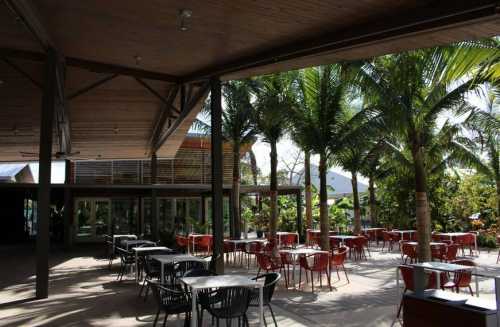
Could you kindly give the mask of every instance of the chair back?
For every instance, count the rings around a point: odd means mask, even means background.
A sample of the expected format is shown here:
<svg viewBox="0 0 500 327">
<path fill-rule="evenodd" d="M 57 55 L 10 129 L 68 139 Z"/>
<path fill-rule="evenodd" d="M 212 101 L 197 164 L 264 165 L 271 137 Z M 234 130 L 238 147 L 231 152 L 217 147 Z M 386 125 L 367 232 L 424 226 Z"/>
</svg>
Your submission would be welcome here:
<svg viewBox="0 0 500 327">
<path fill-rule="evenodd" d="M 271 269 L 272 265 L 272 260 L 269 254 L 261 252 L 262 253 L 256 253 L 256 257 L 258 265 L 260 269 L 266 271 Z"/>
<path fill-rule="evenodd" d="M 387 241 L 388 242 L 392 240 L 391 233 L 387 231 L 382 231 L 382 235 L 383 241 Z"/>
<path fill-rule="evenodd" d="M 251 254 L 255 254 L 262 251 L 262 242 L 257 241 L 253 241 L 249 243 L 248 248 L 248 252 Z"/>
<path fill-rule="evenodd" d="M 331 265 L 339 266 L 343 265 L 346 259 L 348 249 L 344 247 L 341 248 L 340 247 L 337 253 L 333 253 L 331 257 Z"/>
<path fill-rule="evenodd" d="M 458 250 L 458 245 L 454 244 L 451 244 L 446 247 L 446 253 L 445 257 L 446 261 L 455 261 L 456 259 L 457 254 Z"/>
<path fill-rule="evenodd" d="M 246 287 L 229 287 L 225 288 L 220 288 L 216 291 L 218 302 L 209 300 L 210 293 L 200 293 L 200 302 L 204 305 L 209 305 L 208 311 L 217 318 L 223 318 L 227 319 L 232 318 L 237 318 L 242 316 L 247 312 L 250 301 L 250 289 Z"/>
<path fill-rule="evenodd" d="M 206 235 L 199 238 L 198 239 L 197 245 L 198 245 L 204 248 L 211 248 L 212 246 L 213 239 L 212 235 Z"/>
<path fill-rule="evenodd" d="M 280 246 L 283 247 L 290 248 L 295 246 L 296 236 L 296 234 L 285 234 L 281 236 L 280 241 Z"/>
<path fill-rule="evenodd" d="M 188 260 L 184 261 L 181 261 L 174 264 L 173 269 L 171 272 L 171 278 L 172 284 L 176 284 L 178 278 L 179 278 L 183 277 L 186 272 L 193 269 L 205 269 L 205 265 L 204 262 L 200 261 L 192 260 Z"/>
<path fill-rule="evenodd" d="M 280 279 L 281 277 L 280 273 L 272 272 L 256 277 L 252 279 L 257 280 L 264 278 L 265 278 L 265 283 L 263 287 L 263 305 L 266 305 L 270 303 L 277 283 Z"/>
<path fill-rule="evenodd" d="M 454 278 L 454 282 L 456 286 L 461 287 L 468 287 L 471 282 L 472 278 L 472 274 L 471 270 L 467 270 L 463 269 L 465 270 L 460 270 L 455 272 Z M 462 260 L 456 260 L 451 262 L 451 263 L 459 265 L 467 266 L 471 266 L 472 267 L 476 265 L 473 261 L 465 259 L 460 259 Z"/>
<path fill-rule="evenodd" d="M 315 253 L 314 255 L 313 253 L 314 262 L 312 267 L 310 267 L 314 270 L 319 271 L 327 269 L 329 264 L 329 258 L 330 254 L 328 253 Z"/>
<path fill-rule="evenodd" d="M 446 254 L 446 245 L 435 245 L 431 246 L 431 255 L 432 259 L 436 259 L 441 260 Z"/>
<path fill-rule="evenodd" d="M 412 259 L 417 257 L 416 248 L 412 245 L 405 242 L 404 241 L 401 245 L 401 248 L 402 254 L 407 256 Z"/>
<path fill-rule="evenodd" d="M 203 277 L 212 276 L 216 275 L 216 274 L 208 270 L 204 269 L 192 269 L 185 272 L 183 277 Z"/>
<path fill-rule="evenodd" d="M 411 266 L 404 265 L 400 265 L 399 267 L 403 281 L 404 281 L 405 287 L 406 289 L 411 291 L 415 291 L 414 276 L 414 268 Z M 426 289 L 435 289 L 436 287 L 436 276 L 437 276 L 435 272 L 431 273 L 426 273 L 428 276 L 428 280 L 427 284 Z"/>
</svg>

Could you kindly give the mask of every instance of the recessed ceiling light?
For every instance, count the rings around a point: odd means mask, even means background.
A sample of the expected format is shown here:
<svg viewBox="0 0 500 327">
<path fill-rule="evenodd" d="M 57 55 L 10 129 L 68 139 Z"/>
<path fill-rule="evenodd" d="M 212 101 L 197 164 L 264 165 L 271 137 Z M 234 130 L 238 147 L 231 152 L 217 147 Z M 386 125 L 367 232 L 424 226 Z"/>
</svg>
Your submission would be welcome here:
<svg viewBox="0 0 500 327">
<path fill-rule="evenodd" d="M 187 31 L 189 28 L 189 20 L 192 16 L 192 10 L 188 9 L 183 9 L 179 11 L 180 23 L 180 30 L 183 31 Z"/>
</svg>

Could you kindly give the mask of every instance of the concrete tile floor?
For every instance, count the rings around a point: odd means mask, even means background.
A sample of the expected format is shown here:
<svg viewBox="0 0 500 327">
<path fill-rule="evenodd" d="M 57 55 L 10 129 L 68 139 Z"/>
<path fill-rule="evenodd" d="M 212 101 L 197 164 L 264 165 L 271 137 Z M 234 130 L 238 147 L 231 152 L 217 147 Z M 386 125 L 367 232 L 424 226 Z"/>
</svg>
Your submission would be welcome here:
<svg viewBox="0 0 500 327">
<path fill-rule="evenodd" d="M 43 300 L 11 304 L 7 306 L 0 304 L 0 326 L 151 326 L 154 318 L 155 306 L 152 298 L 145 302 L 137 297 L 139 289 L 132 276 L 122 282 L 116 282 L 117 260 L 111 273 L 107 268 L 107 261 L 101 257 L 102 251 L 90 248 L 81 248 L 70 253 L 54 250 L 51 256 L 50 285 L 50 298 Z M 372 256 L 366 261 L 356 262 L 348 261 L 346 265 L 351 283 L 347 283 L 342 272 L 338 281 L 336 274 L 332 275 L 333 291 L 329 292 L 325 279 L 321 290 L 316 280 L 314 295 L 309 287 L 304 285 L 301 289 L 285 289 L 284 283 L 280 283 L 273 300 L 273 306 L 279 326 L 383 326 L 400 325 L 395 319 L 400 290 L 396 289 L 395 274 L 397 265 L 401 263 L 400 254 L 383 252 L 378 249 L 372 249 Z M 34 264 L 33 249 L 29 247 L 12 249 L 0 248 L 0 256 L 2 264 L 0 271 L 0 303 L 6 303 L 33 296 L 34 278 Z M 479 266 L 479 271 L 494 274 L 500 274 L 500 264 L 496 265 L 496 252 L 481 251 L 480 257 L 473 258 Z M 480 278 L 480 291 L 481 297 L 494 299 L 494 284 L 492 280 Z M 255 276 L 257 270 L 228 264 L 225 273 L 242 273 Z M 183 317 L 170 316 L 167 326 L 183 326 Z M 250 309 L 249 316 L 251 326 L 258 326 L 257 310 Z M 266 311 L 266 318 L 269 324 L 271 320 L 270 313 Z M 207 319 L 203 326 L 209 326 L 211 322 Z"/>
</svg>

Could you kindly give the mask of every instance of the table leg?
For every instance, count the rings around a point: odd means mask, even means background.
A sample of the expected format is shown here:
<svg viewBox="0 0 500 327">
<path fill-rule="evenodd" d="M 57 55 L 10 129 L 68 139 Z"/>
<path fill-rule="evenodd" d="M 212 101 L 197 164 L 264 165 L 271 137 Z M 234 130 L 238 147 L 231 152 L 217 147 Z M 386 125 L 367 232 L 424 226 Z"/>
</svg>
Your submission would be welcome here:
<svg viewBox="0 0 500 327">
<path fill-rule="evenodd" d="M 162 284 L 165 284 L 164 275 L 164 263 L 162 262 L 160 263 L 161 267 L 161 274 L 160 279 Z"/>
<path fill-rule="evenodd" d="M 135 274 L 137 284 L 139 281 L 139 275 L 138 271 L 139 273 L 138 260 L 138 253 L 139 252 L 135 251 L 135 268 L 136 266 L 135 271 L 136 269 Z"/>
<path fill-rule="evenodd" d="M 441 289 L 440 281 L 440 277 L 441 271 L 436 271 L 436 276 L 437 274 L 436 281 L 436 289 L 439 290 Z"/>
<path fill-rule="evenodd" d="M 192 296 L 192 310 L 191 323 L 191 327 L 197 327 L 197 311 L 196 304 L 197 290 L 192 288 L 191 290 Z"/>
<path fill-rule="evenodd" d="M 477 274 L 477 267 L 474 267 L 475 279 L 475 285 L 476 297 L 479 297 L 479 282 Z"/>
<path fill-rule="evenodd" d="M 400 300 L 397 302 L 397 309 L 395 310 L 398 310 L 400 301 L 401 301 L 402 297 L 402 293 L 400 292 L 399 277 L 399 267 L 396 267 L 396 293 L 397 291 L 396 298 Z"/>
<path fill-rule="evenodd" d="M 296 261 L 297 257 L 293 255 L 292 256 L 293 263 L 292 267 L 293 265 L 292 272 L 292 283 L 293 281 L 294 290 L 296 289 L 295 274 L 296 265 Z M 300 285 L 299 286 L 300 288 Z"/>
<path fill-rule="evenodd" d="M 263 302 L 263 288 L 261 285 L 259 288 L 259 323 L 260 327 L 263 327 L 264 325 L 264 319 Z M 195 327 L 194 325 L 193 327 Z"/>
</svg>

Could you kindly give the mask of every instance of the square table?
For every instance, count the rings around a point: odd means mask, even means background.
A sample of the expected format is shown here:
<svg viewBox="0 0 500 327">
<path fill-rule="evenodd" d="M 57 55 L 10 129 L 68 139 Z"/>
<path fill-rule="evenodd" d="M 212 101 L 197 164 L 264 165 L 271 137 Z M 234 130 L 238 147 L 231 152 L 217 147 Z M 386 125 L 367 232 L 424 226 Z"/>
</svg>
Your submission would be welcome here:
<svg viewBox="0 0 500 327">
<path fill-rule="evenodd" d="M 440 262 L 425 262 L 421 263 L 410 264 L 414 267 L 419 267 L 436 272 L 437 276 L 436 284 L 436 288 L 440 290 L 440 276 L 441 272 L 455 272 L 463 270 L 469 270 L 477 272 L 477 268 L 474 266 L 468 266 L 448 263 Z M 475 279 L 476 296 L 479 296 L 478 292 L 479 290 L 479 284 L 478 279 L 476 274 Z"/>
<path fill-rule="evenodd" d="M 132 239 L 137 239 L 137 235 L 131 234 L 115 234 L 112 236 L 113 252 L 114 253 L 116 245 L 116 239 L 119 238 L 126 237 Z"/>
<path fill-rule="evenodd" d="M 164 266 L 168 264 L 172 264 L 177 263 L 183 261 L 197 261 L 202 262 L 206 265 L 207 264 L 207 260 L 188 254 L 168 254 L 164 255 L 152 255 L 150 258 L 159 262 L 161 267 L 161 279 L 162 285 L 165 281 L 164 277 L 164 273 L 165 269 Z"/>
<path fill-rule="evenodd" d="M 249 244 L 253 242 L 267 243 L 267 240 L 265 239 L 237 239 L 239 240 L 233 239 L 227 239 L 223 241 L 225 242 L 232 243 L 233 245 L 233 259 L 236 264 L 236 253 L 237 245 L 240 244 L 245 244 L 246 251 L 249 251 Z"/>
<path fill-rule="evenodd" d="M 355 239 L 360 237 L 361 236 L 347 235 L 333 235 L 328 237 L 331 239 L 335 239 L 340 240 L 341 245 L 342 244 L 345 244 L 345 240 L 348 239 Z"/>
<path fill-rule="evenodd" d="M 139 277 L 138 270 L 139 272 L 138 262 L 138 258 L 139 254 L 144 254 L 151 251 L 172 251 L 170 248 L 161 246 L 155 246 L 153 247 L 133 247 L 132 250 L 135 254 L 135 265 L 136 267 L 135 272 L 136 278 L 136 282 L 139 282 Z"/>
<path fill-rule="evenodd" d="M 123 240 L 121 243 L 121 245 L 125 247 L 123 248 L 128 251 L 133 247 L 137 247 L 140 245 L 146 244 L 149 245 L 156 245 L 156 243 L 152 241 L 148 240 L 143 240 L 136 239 L 132 240 Z"/>
<path fill-rule="evenodd" d="M 197 291 L 204 289 L 222 288 L 231 287 L 240 287 L 259 288 L 259 314 L 260 326 L 263 327 L 263 289 L 264 285 L 262 280 L 257 281 L 248 276 L 242 275 L 217 275 L 219 276 L 197 277 L 185 277 L 180 279 L 180 281 L 191 289 L 192 299 L 192 308 L 191 327 L 198 327 L 197 314 L 197 309 L 196 305 L 197 301 Z"/>
<path fill-rule="evenodd" d="M 281 236 L 288 235 L 296 235 L 297 245 L 299 242 L 299 236 L 298 232 L 276 232 L 276 234 L 278 237 L 278 246 L 280 246 L 281 240 Z"/>
<path fill-rule="evenodd" d="M 188 254 L 190 254 L 192 252 L 194 253 L 195 251 L 195 240 L 196 238 L 200 238 L 206 236 L 213 236 L 210 234 L 197 234 L 193 233 L 188 235 Z M 192 251 L 191 250 L 190 252 L 190 247 L 189 242 L 192 238 Z"/>
<path fill-rule="evenodd" d="M 281 250 L 278 252 L 282 253 L 286 253 L 291 255 L 292 257 L 293 266 L 292 275 L 292 280 L 294 285 L 294 289 L 296 287 L 295 282 L 295 270 L 297 259 L 300 255 L 312 255 L 318 253 L 325 253 L 329 254 L 329 252 L 327 251 L 319 250 L 311 248 L 303 247 L 302 248 L 288 249 Z"/>
<path fill-rule="evenodd" d="M 409 237 L 410 235 L 409 239 L 411 239 L 412 234 L 416 233 L 416 230 L 392 230 L 391 232 L 395 233 L 399 233 L 400 235 L 400 240 L 404 240 L 404 234 L 410 234 Z"/>
<path fill-rule="evenodd" d="M 453 237 L 458 237 L 468 235 L 470 234 L 474 236 L 474 243 L 475 251 L 477 251 L 477 235 L 474 233 L 456 232 L 453 232 L 449 233 L 437 233 L 434 235 L 449 237 L 449 241 L 453 239 Z"/>
</svg>

